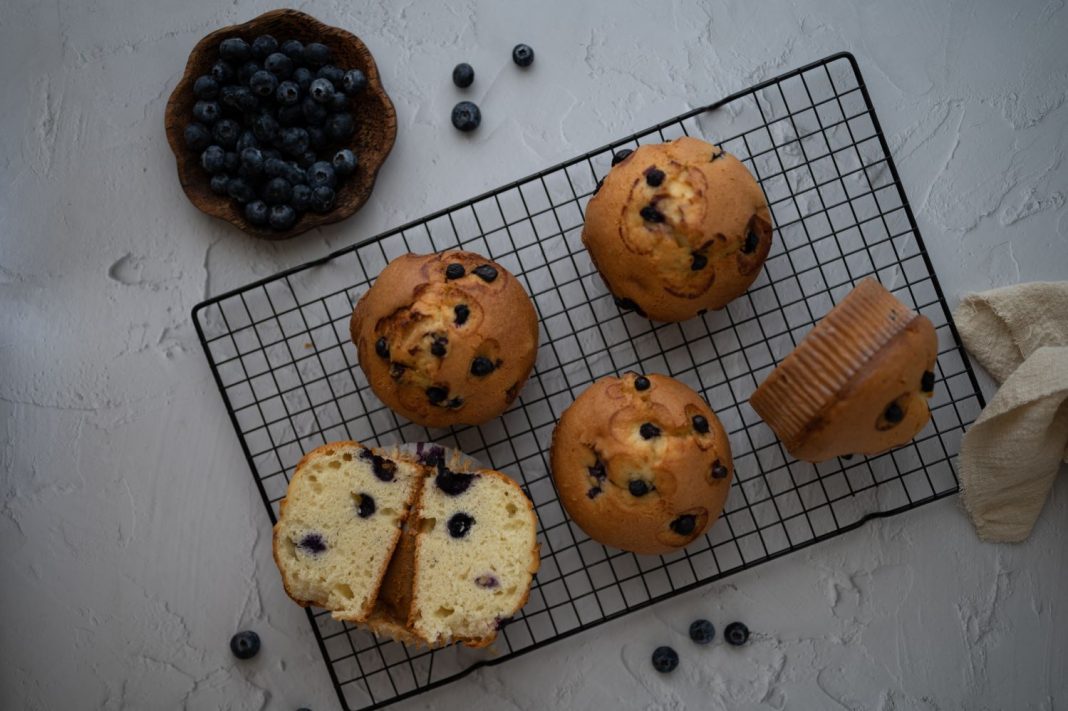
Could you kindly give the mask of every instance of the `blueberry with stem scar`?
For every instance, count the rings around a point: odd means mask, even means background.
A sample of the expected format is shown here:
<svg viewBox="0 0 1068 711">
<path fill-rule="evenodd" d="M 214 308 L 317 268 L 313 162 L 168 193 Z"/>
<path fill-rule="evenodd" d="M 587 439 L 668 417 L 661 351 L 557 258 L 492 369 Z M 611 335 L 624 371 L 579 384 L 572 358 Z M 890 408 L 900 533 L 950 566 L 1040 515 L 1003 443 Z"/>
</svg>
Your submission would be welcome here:
<svg viewBox="0 0 1068 711">
<path fill-rule="evenodd" d="M 740 622 L 733 622 L 728 624 L 724 631 L 724 637 L 729 644 L 733 646 L 740 646 L 746 643 L 749 637 L 749 631 L 746 625 Z"/>
</svg>

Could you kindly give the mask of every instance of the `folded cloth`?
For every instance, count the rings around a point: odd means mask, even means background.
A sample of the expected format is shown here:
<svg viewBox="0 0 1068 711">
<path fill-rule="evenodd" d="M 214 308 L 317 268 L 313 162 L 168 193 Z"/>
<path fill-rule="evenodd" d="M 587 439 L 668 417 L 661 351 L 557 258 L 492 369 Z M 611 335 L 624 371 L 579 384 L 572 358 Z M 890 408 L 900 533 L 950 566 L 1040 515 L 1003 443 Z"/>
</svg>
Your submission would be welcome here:
<svg viewBox="0 0 1068 711">
<path fill-rule="evenodd" d="M 1062 460 L 1068 461 L 1068 282 L 1037 282 L 992 290 L 964 297 L 954 316 L 966 350 L 1002 385 L 994 397 L 964 435 L 959 461 L 963 503 L 982 539 L 994 542 L 1017 542 L 1027 539 L 1050 491 Z"/>
</svg>

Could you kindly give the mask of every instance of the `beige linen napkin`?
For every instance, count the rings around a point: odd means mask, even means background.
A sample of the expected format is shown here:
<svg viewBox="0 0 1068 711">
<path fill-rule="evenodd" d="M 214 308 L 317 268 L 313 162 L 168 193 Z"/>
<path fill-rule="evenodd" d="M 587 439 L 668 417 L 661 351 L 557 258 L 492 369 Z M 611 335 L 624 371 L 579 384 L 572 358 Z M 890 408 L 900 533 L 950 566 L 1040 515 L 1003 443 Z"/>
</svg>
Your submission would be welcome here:
<svg viewBox="0 0 1068 711">
<path fill-rule="evenodd" d="M 967 350 L 1002 386 L 964 436 L 960 457 L 962 501 L 982 539 L 995 542 L 1017 542 L 1028 538 L 1055 479 L 1062 459 L 1068 462 L 1068 282 L 1037 282 L 997 289 L 965 297 L 953 316 Z"/>
</svg>

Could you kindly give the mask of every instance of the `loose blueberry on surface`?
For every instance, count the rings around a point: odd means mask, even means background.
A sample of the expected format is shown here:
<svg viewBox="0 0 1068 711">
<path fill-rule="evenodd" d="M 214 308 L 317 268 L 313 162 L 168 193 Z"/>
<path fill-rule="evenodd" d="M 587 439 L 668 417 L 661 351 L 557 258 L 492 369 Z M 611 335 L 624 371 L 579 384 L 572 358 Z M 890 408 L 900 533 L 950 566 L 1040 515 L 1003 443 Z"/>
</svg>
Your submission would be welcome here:
<svg viewBox="0 0 1068 711">
<path fill-rule="evenodd" d="M 323 552 L 328 548 L 321 535 L 316 533 L 309 533 L 302 537 L 297 546 L 311 554 L 318 554 Z"/>
<path fill-rule="evenodd" d="M 254 61 L 247 61 L 240 65 L 237 71 L 237 80 L 242 84 L 248 84 L 252 76 L 258 71 L 262 71 L 262 66 Z"/>
<path fill-rule="evenodd" d="M 475 103 L 468 101 L 463 101 L 456 104 L 453 108 L 451 114 L 451 121 L 455 128 L 463 132 L 469 132 L 475 130 L 480 125 L 481 119 L 481 112 L 479 108 Z"/>
<path fill-rule="evenodd" d="M 278 84 L 275 95 L 278 102 L 284 105 L 294 105 L 300 100 L 300 89 L 297 83 L 289 79 Z"/>
<path fill-rule="evenodd" d="M 439 462 L 439 471 L 435 478 L 435 485 L 445 494 L 451 496 L 456 496 L 461 494 L 469 488 L 476 475 L 472 473 L 466 473 L 454 472 L 446 468 Z"/>
<path fill-rule="evenodd" d="M 496 367 L 493 361 L 483 356 L 477 356 L 472 361 L 470 369 L 470 373 L 475 376 L 482 377 L 488 375 L 494 371 Z"/>
<path fill-rule="evenodd" d="M 644 391 L 648 389 L 651 384 L 648 378 L 644 375 L 640 375 L 635 378 L 634 386 L 637 391 Z"/>
<path fill-rule="evenodd" d="M 685 514 L 678 517 L 670 523 L 670 528 L 676 533 L 683 536 L 689 535 L 694 531 L 696 524 L 696 519 L 694 515 L 690 514 Z"/>
<path fill-rule="evenodd" d="M 664 172 L 654 167 L 651 167 L 645 171 L 645 178 L 648 185 L 652 187 L 659 187 L 662 183 L 666 176 Z"/>
<path fill-rule="evenodd" d="M 721 479 L 725 478 L 729 475 L 729 471 L 718 459 L 714 461 L 712 468 L 712 477 L 715 479 Z"/>
<path fill-rule="evenodd" d="M 278 42 L 274 37 L 268 34 L 264 34 L 256 37 L 253 41 L 251 47 L 252 56 L 258 59 L 262 59 L 278 50 Z"/>
<path fill-rule="evenodd" d="M 390 353 L 388 343 L 385 337 L 380 337 L 375 344 L 375 351 L 378 356 L 385 359 L 389 359 Z"/>
<path fill-rule="evenodd" d="M 313 189 L 312 191 L 311 206 L 314 211 L 323 214 L 330 212 L 335 205 L 336 197 L 334 190 L 325 186 L 321 186 Z"/>
<path fill-rule="evenodd" d="M 201 75 L 194 81 L 193 90 L 194 95 L 197 99 L 208 100 L 217 98 L 219 94 L 219 84 L 212 76 L 206 75 Z"/>
<path fill-rule="evenodd" d="M 460 512 L 450 517 L 447 523 L 447 528 L 451 537 L 456 538 L 463 538 L 467 534 L 471 527 L 475 523 L 475 519 L 468 514 Z"/>
<path fill-rule="evenodd" d="M 474 71 L 471 65 L 467 63 L 460 63 L 455 66 L 452 73 L 452 81 L 457 87 L 466 88 L 470 86 L 474 80 Z"/>
<path fill-rule="evenodd" d="M 331 51 L 326 45 L 317 42 L 313 42 L 304 46 L 303 51 L 303 58 L 305 63 L 312 67 L 319 67 L 328 63 L 331 58 Z"/>
<path fill-rule="evenodd" d="M 318 102 L 310 96 L 306 96 L 300 104 L 301 114 L 307 123 L 314 126 L 320 126 L 325 123 L 329 115 L 328 110 L 324 104 Z"/>
<path fill-rule="evenodd" d="M 746 625 L 740 622 L 732 622 L 725 627 L 724 632 L 724 638 L 731 646 L 740 646 L 746 643 L 749 637 L 749 631 Z"/>
<path fill-rule="evenodd" d="M 345 72 L 342 78 L 341 85 L 342 90 L 348 95 L 352 96 L 360 92 L 366 88 L 368 83 L 366 77 L 362 71 L 358 69 L 352 69 Z"/>
<path fill-rule="evenodd" d="M 212 67 L 210 71 L 211 77 L 219 84 L 226 84 L 232 82 L 236 76 L 236 72 L 233 66 L 229 63 L 223 60 L 218 60 Z"/>
<path fill-rule="evenodd" d="M 334 93 L 334 86 L 328 79 L 320 77 L 312 81 L 309 88 L 309 96 L 318 103 L 326 103 Z"/>
<path fill-rule="evenodd" d="M 210 145 L 212 139 L 211 134 L 207 127 L 199 123 L 191 123 L 186 126 L 184 130 L 184 138 L 186 146 L 191 150 L 196 151 L 202 151 Z"/>
<path fill-rule="evenodd" d="M 443 336 L 436 337 L 431 345 L 430 349 L 432 354 L 437 357 L 444 357 L 447 352 L 447 347 L 448 339 Z"/>
<path fill-rule="evenodd" d="M 240 659 L 245 660 L 252 658 L 258 653 L 261 647 L 261 641 L 259 636 L 256 632 L 249 630 L 239 632 L 232 636 L 230 643 L 230 649 L 234 656 Z"/>
<path fill-rule="evenodd" d="M 244 214 L 249 223 L 257 226 L 261 226 L 267 224 L 268 218 L 268 207 L 266 203 L 261 200 L 257 200 L 246 203 Z"/>
<path fill-rule="evenodd" d="M 935 381 L 935 374 L 931 371 L 925 371 L 921 379 L 921 390 L 926 393 L 930 393 L 933 392 Z"/>
<path fill-rule="evenodd" d="M 641 497 L 647 494 L 651 489 L 648 483 L 641 479 L 631 479 L 628 484 L 628 490 L 631 495 L 635 497 Z"/>
<path fill-rule="evenodd" d="M 454 318 L 455 325 L 460 326 L 466 323 L 470 313 L 469 307 L 464 304 L 459 304 L 454 307 L 455 320 Z"/>
<path fill-rule="evenodd" d="M 660 646 L 655 649 L 652 655 L 652 665 L 659 673 L 668 673 L 677 668 L 679 661 L 678 653 L 673 648 L 666 646 Z"/>
<path fill-rule="evenodd" d="M 715 633 L 715 629 L 712 623 L 705 619 L 698 619 L 691 623 L 689 630 L 689 635 L 692 641 L 700 645 L 707 645 L 714 639 Z"/>
<path fill-rule="evenodd" d="M 235 37 L 224 39 L 219 46 L 219 55 L 224 59 L 230 61 L 246 61 L 251 55 L 251 48 L 244 39 Z"/>
<path fill-rule="evenodd" d="M 896 424 L 902 421 L 904 417 L 904 410 L 895 402 L 889 405 L 884 412 L 884 417 L 886 421 L 892 424 Z"/>
<path fill-rule="evenodd" d="M 472 270 L 473 273 L 487 283 L 492 283 L 497 278 L 498 274 L 497 269 L 488 264 L 483 264 Z"/>
<path fill-rule="evenodd" d="M 316 78 L 324 78 L 330 81 L 336 91 L 341 85 L 343 80 L 344 74 L 343 70 L 334 65 L 328 64 L 319 68 L 316 74 Z"/>
<path fill-rule="evenodd" d="M 665 219 L 664 215 L 653 205 L 651 204 L 641 208 L 640 213 L 641 216 L 645 221 L 653 223 L 663 223 Z"/>
<path fill-rule="evenodd" d="M 288 79 L 292 75 L 294 68 L 294 64 L 292 59 L 282 52 L 276 52 L 267 56 L 264 61 L 264 69 L 279 79 Z"/>
<path fill-rule="evenodd" d="M 314 188 L 322 186 L 333 187 L 336 185 L 336 176 L 332 164 L 326 161 L 318 161 L 308 168 L 306 174 L 307 183 L 310 187 Z"/>
<path fill-rule="evenodd" d="M 648 422 L 641 424 L 639 431 L 640 434 L 643 439 L 647 440 L 659 437 L 661 434 L 660 428 L 653 424 Z"/>
<path fill-rule="evenodd" d="M 332 160 L 332 164 L 337 175 L 341 177 L 345 177 L 353 173 L 357 166 L 357 159 L 353 151 L 347 148 L 343 148 L 336 152 Z"/>
<path fill-rule="evenodd" d="M 294 209 L 289 204 L 273 205 L 269 211 L 268 221 L 271 228 L 280 231 L 284 231 L 290 229 L 296 222 L 298 217 Z"/>
<path fill-rule="evenodd" d="M 484 589 L 494 589 L 499 587 L 499 581 L 497 577 L 490 573 L 486 573 L 477 577 L 475 580 L 475 584 Z"/>
<path fill-rule="evenodd" d="M 699 271 L 703 269 L 707 266 L 708 260 L 707 256 L 705 254 L 698 252 L 693 252 L 691 255 L 691 271 Z"/>
<path fill-rule="evenodd" d="M 266 202 L 271 205 L 278 205 L 287 203 L 291 200 L 292 194 L 292 185 L 284 178 L 279 177 L 270 179 L 264 186 L 263 191 L 263 197 Z"/>
<path fill-rule="evenodd" d="M 304 61 L 304 46 L 299 40 L 291 39 L 283 42 L 280 47 L 280 52 L 294 61 Z"/>
<path fill-rule="evenodd" d="M 518 44 L 513 48 L 512 55 L 513 62 L 520 67 L 528 67 L 534 62 L 534 50 L 529 46 L 525 44 Z"/>
<path fill-rule="evenodd" d="M 587 497 L 592 500 L 602 493 L 602 489 L 598 486 L 595 486 L 590 488 L 587 492 Z"/>
<path fill-rule="evenodd" d="M 620 163 L 633 153 L 633 149 L 622 149 L 614 154 L 611 161 L 611 165 L 614 166 Z"/>
<path fill-rule="evenodd" d="M 228 185 L 230 178 L 228 175 L 220 173 L 212 176 L 210 183 L 210 188 L 212 192 L 218 195 L 228 195 Z"/>
<path fill-rule="evenodd" d="M 208 173 L 218 173 L 224 170 L 225 158 L 225 152 L 219 145 L 211 145 L 201 153 L 201 165 Z"/>
<path fill-rule="evenodd" d="M 326 120 L 325 125 L 326 136 L 332 141 L 337 142 L 345 141 L 352 135 L 355 129 L 355 125 L 353 117 L 350 113 L 344 112 L 331 114 Z"/>
<path fill-rule="evenodd" d="M 756 249 L 759 243 L 759 239 L 756 233 L 751 229 L 746 236 L 745 242 L 743 246 L 742 251 L 747 254 L 753 253 Z"/>
<path fill-rule="evenodd" d="M 451 263 L 447 265 L 445 272 L 445 276 L 447 280 L 452 280 L 462 278 L 466 273 L 463 265 L 459 263 Z"/>
<path fill-rule="evenodd" d="M 707 434 L 710 430 L 710 426 L 708 420 L 702 415 L 693 415 L 691 420 L 694 430 L 701 434 Z"/>
<path fill-rule="evenodd" d="M 223 119 L 216 122 L 212 128 L 212 134 L 216 143 L 226 149 L 231 149 L 236 146 L 236 142 L 241 130 L 239 125 L 236 121 L 229 119 Z"/>
</svg>

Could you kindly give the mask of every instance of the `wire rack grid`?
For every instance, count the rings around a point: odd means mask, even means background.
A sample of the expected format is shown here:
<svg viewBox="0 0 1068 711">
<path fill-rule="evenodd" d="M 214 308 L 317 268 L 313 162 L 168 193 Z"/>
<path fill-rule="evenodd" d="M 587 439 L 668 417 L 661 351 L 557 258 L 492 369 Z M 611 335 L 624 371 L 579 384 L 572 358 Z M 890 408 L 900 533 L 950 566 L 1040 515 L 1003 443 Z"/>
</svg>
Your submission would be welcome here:
<svg viewBox="0 0 1068 711">
<path fill-rule="evenodd" d="M 855 60 L 844 52 L 805 66 L 516 182 L 319 259 L 201 303 L 192 312 L 199 337 L 272 522 L 292 470 L 304 452 L 328 441 L 351 439 L 374 445 L 430 440 L 455 447 L 517 479 L 536 505 L 543 562 L 527 604 L 486 651 L 454 647 L 433 651 L 410 649 L 310 610 L 308 616 L 343 708 L 379 708 L 686 591 L 847 531 L 874 517 L 890 515 L 957 492 L 955 465 L 964 429 L 985 405 L 938 284 Z M 775 223 L 774 245 L 760 276 L 746 294 L 723 309 L 677 324 L 656 324 L 616 306 L 580 243 L 584 207 L 617 150 L 685 135 L 707 138 L 743 160 L 765 190 Z M 526 285 L 539 313 L 541 338 L 535 370 L 516 403 L 500 418 L 483 426 L 428 430 L 397 417 L 374 396 L 356 362 L 347 327 L 353 306 L 389 260 L 403 253 L 436 251 L 459 247 L 487 255 L 513 272 Z M 737 474 L 723 515 L 709 532 L 682 551 L 662 556 L 638 556 L 594 543 L 565 515 L 551 482 L 547 448 L 556 419 L 581 391 L 598 377 L 630 371 L 670 373 L 704 395 L 730 435 Z M 938 331 L 939 351 L 931 422 L 910 444 L 879 456 L 836 460 L 814 465 L 793 460 L 746 402 L 753 389 L 827 311 L 865 276 L 875 276 L 901 300 L 932 319 Z"/>
</svg>

